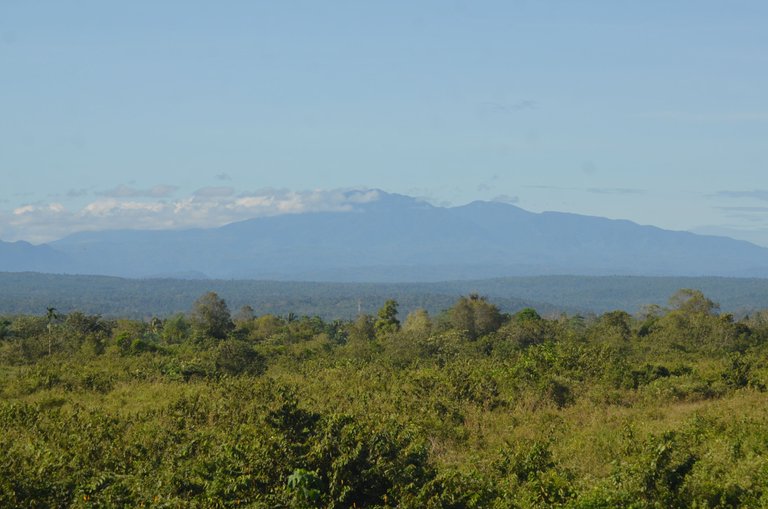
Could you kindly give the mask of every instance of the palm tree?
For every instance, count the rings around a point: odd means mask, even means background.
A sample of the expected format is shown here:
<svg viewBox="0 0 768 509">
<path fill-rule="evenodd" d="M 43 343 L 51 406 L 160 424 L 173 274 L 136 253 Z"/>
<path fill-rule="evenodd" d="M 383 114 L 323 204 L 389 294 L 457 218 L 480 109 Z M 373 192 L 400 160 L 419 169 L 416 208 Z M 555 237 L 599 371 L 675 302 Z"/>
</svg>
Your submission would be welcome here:
<svg viewBox="0 0 768 509">
<path fill-rule="evenodd" d="M 50 356 L 52 352 L 52 348 L 53 336 L 52 332 L 54 323 L 59 320 L 61 316 L 54 307 L 48 307 L 46 317 L 47 321 L 48 341 L 48 355 Z"/>
</svg>

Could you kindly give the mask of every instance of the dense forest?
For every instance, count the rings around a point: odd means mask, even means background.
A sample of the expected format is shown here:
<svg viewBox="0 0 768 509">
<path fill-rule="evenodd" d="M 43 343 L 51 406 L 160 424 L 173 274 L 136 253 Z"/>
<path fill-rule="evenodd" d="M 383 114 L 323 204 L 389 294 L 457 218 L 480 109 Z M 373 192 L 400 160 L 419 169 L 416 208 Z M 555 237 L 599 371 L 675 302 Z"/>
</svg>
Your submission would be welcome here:
<svg viewBox="0 0 768 509">
<path fill-rule="evenodd" d="M 187 312 L 151 319 L 112 318 L 48 307 L 36 313 L 0 316 L 0 507 L 50 507 L 459 508 L 768 507 L 768 310 L 734 318 L 699 290 L 683 289 L 672 294 L 666 306 L 650 305 L 633 314 L 618 310 L 595 315 L 547 314 L 530 307 L 504 314 L 490 298 L 467 293 L 440 313 L 417 309 L 402 314 L 397 299 L 381 299 L 376 310 L 345 321 L 295 314 L 260 314 L 248 305 L 233 309 L 214 291 L 200 295 Z"/>
<path fill-rule="evenodd" d="M 479 280 L 459 280 L 429 283 L 359 283 L 247 280 L 175 279 L 131 279 L 106 276 L 0 272 L 0 314 L 34 314 L 54 303 L 59 311 L 66 313 L 74 311 L 114 318 L 146 319 L 155 316 L 163 318 L 188 311 L 197 297 L 208 291 L 214 291 L 228 302 L 234 310 L 249 304 L 256 314 L 279 314 L 317 315 L 326 320 L 353 319 L 360 313 L 375 314 L 382 301 L 396 299 L 403 316 L 420 307 L 435 315 L 450 307 L 462 295 L 477 293 L 487 296 L 504 312 L 515 313 L 527 307 L 533 307 L 542 315 L 565 313 L 584 315 L 622 309 L 633 314 L 650 304 L 664 305 L 669 296 L 680 288 L 697 288 L 721 305 L 721 309 L 738 317 L 768 307 L 768 279 L 749 278 L 696 277 L 586 276 L 570 275 L 496 278 Z"/>
</svg>

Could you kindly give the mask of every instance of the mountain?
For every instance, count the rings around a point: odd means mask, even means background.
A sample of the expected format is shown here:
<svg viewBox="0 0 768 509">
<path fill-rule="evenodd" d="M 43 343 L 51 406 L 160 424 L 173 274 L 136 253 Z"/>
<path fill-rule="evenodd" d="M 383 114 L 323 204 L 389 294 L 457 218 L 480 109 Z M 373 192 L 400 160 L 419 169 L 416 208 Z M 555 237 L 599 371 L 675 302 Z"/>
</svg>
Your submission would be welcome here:
<svg viewBox="0 0 768 509">
<path fill-rule="evenodd" d="M 71 264 L 67 256 L 59 252 L 47 245 L 42 245 L 36 246 L 24 241 L 10 242 L 5 242 L 0 240 L 0 264 L 1 270 L 14 272 L 29 271 L 52 272 L 59 272 Z"/>
<path fill-rule="evenodd" d="M 148 231 L 130 230 L 76 233 L 49 245 L 59 257 L 54 268 L 61 272 L 99 274 L 133 277 L 203 274 L 216 278 L 251 278 L 289 280 L 368 281 L 434 281 L 538 274 L 722 276 L 768 277 L 768 249 L 739 240 L 664 230 L 627 221 L 555 212 L 533 213 L 503 202 L 474 202 L 460 207 L 437 207 L 407 196 L 379 192 L 379 200 L 353 206 L 347 211 L 290 214 L 246 220 L 217 228 L 173 231 Z M 7 270 L 3 258 L 0 270 Z"/>
</svg>

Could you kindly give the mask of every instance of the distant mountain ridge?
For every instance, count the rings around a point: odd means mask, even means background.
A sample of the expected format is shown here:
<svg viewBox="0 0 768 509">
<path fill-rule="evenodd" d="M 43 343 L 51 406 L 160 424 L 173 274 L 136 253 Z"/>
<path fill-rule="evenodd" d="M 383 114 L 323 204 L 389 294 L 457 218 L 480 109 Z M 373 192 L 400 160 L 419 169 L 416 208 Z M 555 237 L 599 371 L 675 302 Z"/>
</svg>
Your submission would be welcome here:
<svg viewBox="0 0 768 509">
<path fill-rule="evenodd" d="M 378 200 L 352 205 L 349 211 L 290 214 L 257 218 L 208 229 L 147 231 L 127 230 L 76 233 L 46 246 L 24 246 L 31 266 L 25 266 L 23 259 L 6 254 L 8 243 L 0 244 L 0 271 L 28 270 L 80 274 L 98 274 L 128 277 L 170 276 L 188 274 L 220 278 L 337 281 L 433 281 L 547 274 L 768 277 L 768 250 L 744 241 L 665 230 L 628 221 L 557 212 L 533 213 L 510 204 L 480 201 L 457 207 L 437 207 L 411 197 L 380 192 Z"/>
<path fill-rule="evenodd" d="M 0 240 L 0 270 L 13 272 L 30 271 L 40 271 L 44 272 L 54 268 L 65 266 L 70 263 L 68 257 L 47 245 L 42 245 L 36 246 L 24 241 L 6 242 Z"/>
</svg>

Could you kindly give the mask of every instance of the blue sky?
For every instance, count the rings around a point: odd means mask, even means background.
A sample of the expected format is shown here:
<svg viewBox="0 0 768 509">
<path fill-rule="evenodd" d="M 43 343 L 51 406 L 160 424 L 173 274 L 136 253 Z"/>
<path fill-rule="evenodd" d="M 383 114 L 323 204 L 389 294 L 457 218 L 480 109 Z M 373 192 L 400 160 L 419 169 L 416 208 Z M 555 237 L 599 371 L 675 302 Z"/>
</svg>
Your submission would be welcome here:
<svg viewBox="0 0 768 509">
<path fill-rule="evenodd" d="M 47 241 L 83 228 L 211 226 L 260 214 L 332 208 L 339 204 L 339 189 L 375 188 L 421 197 L 439 206 L 499 198 L 532 211 L 555 210 L 626 219 L 673 229 L 724 234 L 768 245 L 768 3 L 761 1 L 386 1 L 267 2 L 3 0 L 0 4 L 0 228 L 0 240 Z"/>
</svg>

